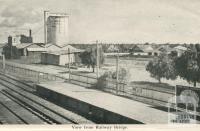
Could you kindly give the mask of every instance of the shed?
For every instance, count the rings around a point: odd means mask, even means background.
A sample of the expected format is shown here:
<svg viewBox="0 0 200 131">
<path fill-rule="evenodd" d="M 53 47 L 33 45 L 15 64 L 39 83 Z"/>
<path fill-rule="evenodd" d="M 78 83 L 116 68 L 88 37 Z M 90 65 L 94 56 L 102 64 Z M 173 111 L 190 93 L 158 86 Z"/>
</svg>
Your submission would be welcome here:
<svg viewBox="0 0 200 131">
<path fill-rule="evenodd" d="M 70 49 L 70 54 L 67 49 L 68 49 L 67 47 L 65 48 L 62 49 L 64 50 L 55 51 L 51 51 L 45 52 L 41 54 L 41 62 L 44 64 L 59 65 L 65 65 L 71 63 L 69 64 L 74 64 L 80 61 L 79 59 L 78 61 L 79 57 L 79 53 L 80 53 L 84 50 L 77 49 L 73 47 L 73 50 Z M 70 48 L 73 46 L 67 46 Z"/>
<path fill-rule="evenodd" d="M 16 47 L 18 50 L 19 55 L 22 56 L 30 56 L 30 54 L 33 54 L 35 52 L 42 52 L 40 51 L 44 52 L 45 50 L 45 48 L 33 43 L 23 43 L 16 46 Z"/>
</svg>

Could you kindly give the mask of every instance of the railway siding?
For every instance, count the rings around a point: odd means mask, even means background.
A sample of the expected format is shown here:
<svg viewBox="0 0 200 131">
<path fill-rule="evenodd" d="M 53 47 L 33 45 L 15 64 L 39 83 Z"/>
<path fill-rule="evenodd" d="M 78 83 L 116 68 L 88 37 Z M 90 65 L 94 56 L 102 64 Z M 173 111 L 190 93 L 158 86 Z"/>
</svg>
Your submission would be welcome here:
<svg viewBox="0 0 200 131">
<path fill-rule="evenodd" d="M 32 101 L 31 101 L 24 97 L 10 90 L 6 90 L 6 93 L 10 94 L 12 96 L 21 101 L 33 109 L 42 114 L 46 116 L 44 117 L 50 118 L 54 118 L 52 119 L 56 122 L 54 123 L 61 124 L 72 124 L 72 122 L 70 122 L 70 121 L 63 118 L 55 114 L 41 106 L 37 104 Z"/>
<path fill-rule="evenodd" d="M 21 119 L 21 121 L 22 121 L 27 124 L 41 124 L 41 123 L 43 124 L 44 123 L 41 119 L 34 115 L 30 112 L 15 102 L 6 96 L 4 94 L 0 93 L 0 102 L 8 109 L 10 109 L 8 110 L 17 116 L 17 117 Z"/>
<path fill-rule="evenodd" d="M 1 104 L 0 105 L 0 123 L 3 124 L 7 124 L 11 123 L 16 124 L 23 124 L 25 123 L 21 120 L 7 109 L 6 107 Z"/>
<path fill-rule="evenodd" d="M 24 100 L 28 102 L 26 103 L 33 107 L 34 109 L 35 107 L 33 106 L 38 106 L 39 109 L 42 105 L 42 109 L 39 111 L 50 110 L 49 112 L 50 112 L 54 113 L 55 116 L 59 116 L 61 118 L 69 120 L 68 122 L 66 121 L 61 121 L 61 123 L 65 123 L 68 124 L 72 123 L 83 124 L 92 124 L 93 122 L 83 117 L 65 109 L 56 105 L 33 94 L 23 90 L 22 88 L 22 86 L 24 86 L 23 88 L 27 88 L 26 85 L 21 84 L 20 86 L 15 84 L 13 85 L 11 81 L 11 83 L 7 81 L 6 76 L 1 76 L 0 78 L 3 78 L 0 80 L 0 84 L 12 90 L 12 94 L 11 93 L 11 91 L 8 91 L 9 94 L 10 92 L 10 95 L 14 95 L 18 98 L 19 97 Z M 51 113 L 47 115 L 53 116 L 52 115 Z M 12 80 L 13 82 L 13 79 Z M 31 103 L 33 104 L 30 104 Z M 72 122 L 69 122 L 70 121 Z"/>
</svg>

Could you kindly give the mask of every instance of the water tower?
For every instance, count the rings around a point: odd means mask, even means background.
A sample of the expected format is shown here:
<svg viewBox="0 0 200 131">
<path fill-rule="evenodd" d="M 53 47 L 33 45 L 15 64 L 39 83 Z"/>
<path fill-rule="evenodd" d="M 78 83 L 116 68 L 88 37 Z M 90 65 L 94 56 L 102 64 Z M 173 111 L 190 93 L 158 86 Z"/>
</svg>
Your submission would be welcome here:
<svg viewBox="0 0 200 131">
<path fill-rule="evenodd" d="M 62 13 L 51 13 L 47 11 L 45 11 L 44 14 L 44 18 L 45 34 L 45 44 L 49 43 L 59 45 L 57 46 L 61 46 L 67 44 L 69 40 L 68 24 L 69 22 L 69 15 Z"/>
</svg>

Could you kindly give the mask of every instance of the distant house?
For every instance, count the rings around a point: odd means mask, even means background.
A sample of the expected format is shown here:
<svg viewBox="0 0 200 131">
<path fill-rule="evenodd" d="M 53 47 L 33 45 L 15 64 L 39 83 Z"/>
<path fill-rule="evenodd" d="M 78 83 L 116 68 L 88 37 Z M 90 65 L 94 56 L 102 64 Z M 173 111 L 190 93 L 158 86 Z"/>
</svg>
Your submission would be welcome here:
<svg viewBox="0 0 200 131">
<path fill-rule="evenodd" d="M 155 50 L 151 45 L 135 45 L 131 50 L 131 54 L 137 56 L 158 56 L 160 52 L 159 50 Z"/>
<path fill-rule="evenodd" d="M 188 48 L 184 46 L 180 45 L 178 46 L 177 46 L 173 48 L 173 52 L 175 52 L 178 57 L 182 55 L 184 52 L 188 50 Z"/>
<path fill-rule="evenodd" d="M 110 45 L 107 49 L 107 52 L 111 52 L 109 53 L 115 52 L 119 52 L 119 48 L 117 46 L 119 45 L 115 45 L 114 44 Z"/>
<path fill-rule="evenodd" d="M 133 46 L 129 48 L 129 52 L 132 54 L 136 53 L 137 52 L 143 52 L 141 48 L 139 46 L 135 45 L 133 45 Z"/>
</svg>

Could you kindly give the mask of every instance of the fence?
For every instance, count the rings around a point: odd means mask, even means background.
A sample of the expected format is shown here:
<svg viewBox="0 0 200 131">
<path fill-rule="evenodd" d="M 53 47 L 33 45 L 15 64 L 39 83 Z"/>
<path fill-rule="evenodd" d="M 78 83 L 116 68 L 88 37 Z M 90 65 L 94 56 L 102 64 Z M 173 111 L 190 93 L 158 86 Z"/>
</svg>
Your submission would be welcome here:
<svg viewBox="0 0 200 131">
<path fill-rule="evenodd" d="M 96 82 L 97 84 L 97 79 L 98 78 L 87 75 L 84 75 L 76 73 L 72 72 L 74 73 L 70 73 L 70 82 L 74 84 L 75 84 L 85 87 L 89 87 L 87 88 L 95 86 Z"/>
<path fill-rule="evenodd" d="M 91 88 L 95 88 L 108 92 L 118 95 L 130 98 L 131 99 L 138 100 L 144 102 L 153 103 L 161 105 L 166 105 L 169 99 L 175 95 L 174 90 L 176 89 L 172 88 L 173 89 L 153 88 L 135 85 L 128 85 L 122 82 L 116 82 L 116 80 L 104 79 L 101 81 L 95 77 L 93 76 L 80 74 L 72 72 L 71 74 L 70 72 L 70 78 L 69 82 L 73 84 L 79 85 L 85 87 Z M 21 77 L 22 80 L 31 81 L 38 83 L 48 81 L 67 81 L 65 80 L 69 78 L 65 78 L 60 76 L 42 72 L 29 69 L 22 66 L 23 65 L 19 66 L 12 64 L 6 63 L 6 70 L 5 68 L 6 73 L 17 77 L 17 78 Z M 3 65 L 1 61 L 0 62 L 0 67 L 1 71 L 3 71 L 2 69 Z M 96 87 L 100 85 L 100 88 Z"/>
<path fill-rule="evenodd" d="M 48 81 L 65 81 L 66 79 L 66 78 L 56 75 L 47 73 L 34 70 L 28 69 L 30 68 L 23 67 L 23 65 L 18 65 L 6 63 L 5 70 L 3 70 L 3 64 L 0 60 L 0 71 L 10 75 L 14 76 L 19 79 L 25 81 L 30 81 L 36 83 L 38 83 Z"/>
<path fill-rule="evenodd" d="M 101 86 L 101 88 L 96 87 L 98 82 L 97 78 L 93 76 L 77 74 L 78 73 L 71 73 L 70 80 L 71 83 L 86 87 L 91 88 L 95 88 L 108 92 L 122 96 L 130 98 L 136 100 L 144 102 L 153 103 L 157 105 L 166 105 L 167 104 L 169 99 L 175 96 L 175 89 L 174 87 L 169 89 L 160 87 L 161 88 L 156 87 L 156 88 L 140 86 L 136 85 L 128 85 L 122 82 L 118 82 L 117 84 L 116 80 L 104 79 L 99 83 Z"/>
</svg>

